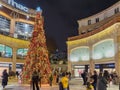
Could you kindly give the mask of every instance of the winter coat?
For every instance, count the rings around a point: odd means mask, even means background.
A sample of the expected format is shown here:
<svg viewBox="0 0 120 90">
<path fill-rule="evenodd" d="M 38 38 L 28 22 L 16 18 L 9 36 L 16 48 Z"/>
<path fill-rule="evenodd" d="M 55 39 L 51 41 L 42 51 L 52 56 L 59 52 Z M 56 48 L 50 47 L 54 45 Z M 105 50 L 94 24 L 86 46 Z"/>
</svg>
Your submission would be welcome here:
<svg viewBox="0 0 120 90">
<path fill-rule="evenodd" d="M 39 73 L 35 71 L 34 73 L 33 71 L 32 78 L 32 82 L 39 82 L 40 79 L 39 74 Z"/>
<path fill-rule="evenodd" d="M 107 83 L 108 83 L 105 77 L 99 77 L 98 80 L 98 89 L 96 90 L 107 90 Z"/>
<path fill-rule="evenodd" d="M 8 81 L 8 73 L 7 72 L 3 72 L 2 79 L 2 85 L 6 86 Z"/>
</svg>

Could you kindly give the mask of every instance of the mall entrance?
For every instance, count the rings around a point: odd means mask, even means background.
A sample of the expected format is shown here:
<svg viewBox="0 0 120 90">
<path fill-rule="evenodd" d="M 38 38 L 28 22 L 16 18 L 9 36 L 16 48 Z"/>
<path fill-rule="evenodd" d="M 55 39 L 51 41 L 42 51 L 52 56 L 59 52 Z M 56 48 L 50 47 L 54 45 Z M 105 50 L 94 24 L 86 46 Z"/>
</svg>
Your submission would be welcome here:
<svg viewBox="0 0 120 90">
<path fill-rule="evenodd" d="M 107 63 L 103 64 L 95 64 L 95 70 L 98 72 L 106 70 L 110 73 L 115 71 L 115 63 Z"/>
<path fill-rule="evenodd" d="M 87 65 L 74 65 L 73 68 L 72 73 L 73 77 L 77 78 L 81 78 L 81 72 L 82 74 L 84 70 L 88 70 L 87 66 L 86 68 Z"/>
<path fill-rule="evenodd" d="M 12 64 L 10 63 L 0 63 L 0 76 L 1 76 L 4 69 L 7 69 L 8 74 L 9 72 L 12 68 Z M 16 71 L 21 72 L 23 67 L 23 64 L 16 64 Z"/>
<path fill-rule="evenodd" d="M 110 73 L 115 71 L 115 63 L 107 63 L 105 64 L 95 64 L 95 69 L 99 75 L 100 70 L 101 71 L 102 71 L 106 70 Z M 82 74 L 84 70 L 88 72 L 89 72 L 89 65 L 73 65 L 72 74 L 73 77 L 77 78 L 77 77 L 81 78 L 81 72 Z"/>
</svg>

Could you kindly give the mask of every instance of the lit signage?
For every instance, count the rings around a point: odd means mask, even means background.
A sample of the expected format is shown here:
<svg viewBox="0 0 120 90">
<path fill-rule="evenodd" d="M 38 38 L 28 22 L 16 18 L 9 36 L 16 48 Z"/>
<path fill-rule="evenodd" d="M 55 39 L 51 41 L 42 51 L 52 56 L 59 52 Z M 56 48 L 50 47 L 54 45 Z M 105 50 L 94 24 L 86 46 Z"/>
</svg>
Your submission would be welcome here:
<svg viewBox="0 0 120 90">
<path fill-rule="evenodd" d="M 26 7 L 18 3 L 13 0 L 8 0 L 7 3 L 11 5 L 16 8 L 17 8 L 26 12 L 28 12 L 29 9 Z"/>
</svg>

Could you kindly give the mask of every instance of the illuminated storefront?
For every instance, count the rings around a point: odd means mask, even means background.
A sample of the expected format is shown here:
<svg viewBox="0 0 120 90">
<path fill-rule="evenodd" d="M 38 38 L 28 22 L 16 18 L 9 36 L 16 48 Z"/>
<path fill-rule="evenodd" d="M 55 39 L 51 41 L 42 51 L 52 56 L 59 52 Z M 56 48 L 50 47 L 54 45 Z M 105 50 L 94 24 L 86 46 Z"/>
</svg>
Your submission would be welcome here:
<svg viewBox="0 0 120 90">
<path fill-rule="evenodd" d="M 20 4 L 21 3 L 18 3 L 13 0 L 0 0 L 0 75 L 4 68 L 9 70 L 16 71 L 16 70 L 19 71 L 21 70 L 24 63 L 24 60 L 27 54 L 29 42 L 28 40 L 32 37 L 33 28 L 34 28 L 35 13 L 36 11 Z"/>
<path fill-rule="evenodd" d="M 73 74 L 73 76 L 78 76 L 79 71 L 81 67 L 84 67 L 80 70 L 84 71 L 83 70 L 87 69 L 93 72 L 95 69 L 99 72 L 101 70 L 107 70 L 110 72 L 111 72 L 116 70 L 119 76 L 120 74 L 120 58 L 119 60 L 120 54 L 119 48 L 120 38 L 120 21 L 119 16 L 120 18 L 120 13 L 118 12 L 113 12 L 120 6 L 119 2 L 109 8 L 97 14 L 84 19 L 78 20 L 79 28 L 78 27 L 79 32 L 79 36 L 69 37 L 67 42 L 68 52 L 68 71 L 71 71 Z M 97 17 L 99 20 L 99 22 L 95 22 L 96 20 Z M 77 74 L 76 71 L 76 67 L 74 66 L 77 66 Z"/>
</svg>

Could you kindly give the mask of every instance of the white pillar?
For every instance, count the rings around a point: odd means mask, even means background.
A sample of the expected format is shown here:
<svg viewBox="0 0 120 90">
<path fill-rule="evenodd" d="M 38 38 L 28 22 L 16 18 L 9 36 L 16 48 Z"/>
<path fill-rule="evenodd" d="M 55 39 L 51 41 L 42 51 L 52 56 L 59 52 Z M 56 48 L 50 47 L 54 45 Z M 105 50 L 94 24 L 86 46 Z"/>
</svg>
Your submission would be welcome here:
<svg viewBox="0 0 120 90">
<path fill-rule="evenodd" d="M 11 19 L 10 30 L 10 35 L 12 36 L 14 34 L 15 30 L 15 19 Z"/>
<path fill-rule="evenodd" d="M 17 52 L 16 54 L 17 50 L 16 48 L 13 48 L 13 52 L 12 50 L 13 54 L 12 63 L 12 71 L 16 72 L 16 58 Z"/>
<path fill-rule="evenodd" d="M 67 55 L 68 59 L 68 71 L 71 72 L 72 72 L 72 64 L 70 60 L 70 50 L 68 48 L 68 57 Z"/>
<path fill-rule="evenodd" d="M 92 73 L 93 73 L 93 72 L 95 69 L 95 65 L 94 61 L 92 57 L 93 55 L 93 50 L 92 52 L 93 49 L 91 45 L 89 47 L 89 53 L 90 57 L 89 68 Z"/>
</svg>

